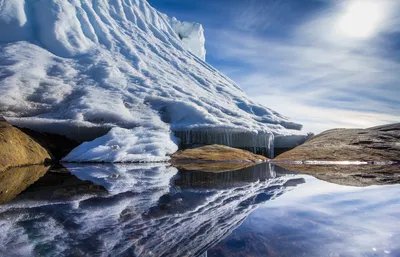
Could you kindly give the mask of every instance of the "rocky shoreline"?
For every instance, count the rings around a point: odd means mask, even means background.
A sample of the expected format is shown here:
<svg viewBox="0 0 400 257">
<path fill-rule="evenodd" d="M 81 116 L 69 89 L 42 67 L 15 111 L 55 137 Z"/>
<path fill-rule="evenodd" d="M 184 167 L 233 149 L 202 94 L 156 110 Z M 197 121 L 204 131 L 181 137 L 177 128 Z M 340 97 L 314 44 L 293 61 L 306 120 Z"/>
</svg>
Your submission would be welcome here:
<svg viewBox="0 0 400 257">
<path fill-rule="evenodd" d="M 362 186 L 377 184 L 389 184 L 400 183 L 400 172 L 399 165 L 382 165 L 398 163 L 400 159 L 400 123 L 366 129 L 336 129 L 327 131 L 313 137 L 305 143 L 270 160 L 266 157 L 243 150 L 221 145 L 209 145 L 177 152 L 171 156 L 170 163 L 178 168 L 190 171 L 223 172 L 237 170 L 256 165 L 263 162 L 270 162 L 291 170 L 304 174 L 308 174 L 327 181 L 343 185 Z M 3 120 L 0 124 L 0 171 L 3 176 L 9 168 L 49 163 L 57 163 L 79 143 L 62 136 L 45 134 L 15 127 Z M 356 164 L 379 164 L 377 165 L 342 165 L 351 163 Z M 15 181 L 24 180 L 23 176 Z"/>
<path fill-rule="evenodd" d="M 303 144 L 295 148 L 276 157 L 274 160 L 280 162 L 292 162 L 323 161 L 344 161 L 357 162 L 378 163 L 383 162 L 387 163 L 400 161 L 400 123 L 364 129 L 335 129 L 326 131 L 312 138 Z"/>
</svg>

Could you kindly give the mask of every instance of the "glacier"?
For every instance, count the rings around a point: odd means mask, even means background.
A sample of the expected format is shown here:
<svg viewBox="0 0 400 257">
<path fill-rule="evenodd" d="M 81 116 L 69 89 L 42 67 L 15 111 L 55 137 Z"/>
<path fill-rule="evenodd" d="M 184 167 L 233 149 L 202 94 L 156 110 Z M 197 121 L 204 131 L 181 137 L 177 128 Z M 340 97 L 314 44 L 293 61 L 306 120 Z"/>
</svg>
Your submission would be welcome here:
<svg viewBox="0 0 400 257">
<path fill-rule="evenodd" d="M 152 161 L 151 153 L 169 152 L 171 144 L 176 144 L 170 133 L 190 135 L 182 140 L 188 144 L 201 144 L 208 140 L 201 136 L 206 131 L 220 142 L 234 146 L 243 145 L 242 134 L 250 139 L 245 148 L 262 149 L 272 157 L 275 139 L 291 136 L 290 145 L 294 146 L 302 142 L 306 135 L 301 130 L 302 126 L 272 110 L 250 100 L 235 82 L 205 62 L 204 31 L 200 24 L 179 21 L 157 11 L 144 0 L 0 0 L 0 96 L 0 115 L 12 124 L 44 132 L 61 134 L 82 141 L 90 141 L 105 135 L 110 139 L 116 134 L 109 130 L 116 127 L 140 133 L 132 136 L 137 138 L 142 130 L 136 128 L 152 131 L 154 138 L 170 138 L 165 143 L 168 147 L 159 151 L 146 150 L 146 142 L 139 148 L 141 152 L 133 153 L 133 148 L 112 146 L 113 151 L 132 151 L 119 154 L 113 153 L 114 157 L 123 155 L 133 157 L 119 159 L 104 157 L 104 161 L 122 160 L 126 162 L 137 160 L 138 156 L 148 156 L 142 161 Z M 81 161 L 84 153 L 94 152 L 103 147 L 111 147 L 103 139 L 103 145 L 86 144 L 89 148 L 76 150 L 82 154 L 70 153 Z M 86 153 L 85 161 L 102 158 L 97 154 L 91 157 Z M 155 147 L 158 142 L 151 142 Z M 122 142 L 123 138 L 116 141 Z"/>
</svg>

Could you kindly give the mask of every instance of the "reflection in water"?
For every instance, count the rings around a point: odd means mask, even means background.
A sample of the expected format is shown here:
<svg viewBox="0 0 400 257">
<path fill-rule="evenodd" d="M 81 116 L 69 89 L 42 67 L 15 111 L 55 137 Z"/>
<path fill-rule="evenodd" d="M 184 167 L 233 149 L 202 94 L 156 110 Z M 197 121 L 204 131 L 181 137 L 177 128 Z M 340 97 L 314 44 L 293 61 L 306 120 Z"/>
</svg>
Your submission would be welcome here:
<svg viewBox="0 0 400 257">
<path fill-rule="evenodd" d="M 10 201 L 36 181 L 48 171 L 50 167 L 42 165 L 32 165 L 34 166 L 12 168 L 5 171 L 0 171 L 0 204 Z"/>
<path fill-rule="evenodd" d="M 80 180 L 79 178 L 72 174 L 65 168 L 61 166 L 55 166 L 28 188 L 20 195 L 15 200 L 15 202 L 28 201 L 49 200 L 53 201 L 66 200 L 81 199 L 82 196 L 89 195 L 108 195 L 107 190 L 103 186 L 95 184 L 89 180 Z"/>
<path fill-rule="evenodd" d="M 265 256 L 295 257 L 300 256 L 325 257 L 323 256 L 358 257 L 362 256 L 369 257 L 400 257 L 400 185 L 384 186 L 376 186 L 364 188 L 345 187 L 327 183 L 305 175 L 306 183 L 297 187 L 292 191 L 252 212 L 241 225 L 228 236 L 208 251 L 208 257 Z"/>
<path fill-rule="evenodd" d="M 299 165 L 291 164 L 278 164 L 288 170 L 292 170 L 304 174 L 308 174 L 319 179 L 332 183 L 349 186 L 355 186 L 362 187 L 374 185 L 400 184 L 400 165 L 396 164 L 390 165 L 307 165 L 303 164 Z"/>
<path fill-rule="evenodd" d="M 194 187 L 223 187 L 221 188 L 241 186 L 261 180 L 263 181 L 277 177 L 276 175 L 275 169 L 280 167 L 272 169 L 266 169 L 267 165 L 257 165 L 259 166 L 254 166 L 232 171 L 215 173 L 211 172 L 191 171 L 181 171 L 179 178 L 174 181 L 174 185 L 187 188 Z"/>
<path fill-rule="evenodd" d="M 265 164 L 230 172 L 214 173 L 191 171 L 180 171 L 166 164 L 136 165 L 88 165 L 68 164 L 67 169 L 61 168 L 53 169 L 45 175 L 31 180 L 8 177 L 10 185 L 17 185 L 21 180 L 21 190 L 38 179 L 13 200 L 0 206 L 0 256 L 244 256 L 400 256 L 400 210 L 400 185 L 360 188 L 340 186 L 321 181 L 307 175 L 297 175 L 276 166 Z M 2 183 L 2 190 L 7 191 L 7 185 Z"/>
<path fill-rule="evenodd" d="M 35 255 L 42 256 L 104 256 L 109 254 L 124 256 L 198 256 L 221 240 L 240 224 L 250 212 L 264 202 L 273 199 L 282 194 L 291 187 L 304 182 L 296 175 L 287 174 L 281 175 L 265 163 L 260 167 L 244 169 L 242 174 L 238 171 L 204 176 L 195 172 L 190 175 L 186 173 L 178 173 L 177 169 L 162 164 L 152 165 L 74 165 L 67 165 L 68 170 L 79 179 L 94 182 L 109 193 L 95 196 L 86 194 L 79 197 L 75 194 L 69 199 L 32 197 L 32 192 L 41 192 L 46 195 L 46 190 L 40 190 L 41 185 L 35 185 L 13 201 L 0 207 L 0 255 L 17 256 Z"/>
</svg>

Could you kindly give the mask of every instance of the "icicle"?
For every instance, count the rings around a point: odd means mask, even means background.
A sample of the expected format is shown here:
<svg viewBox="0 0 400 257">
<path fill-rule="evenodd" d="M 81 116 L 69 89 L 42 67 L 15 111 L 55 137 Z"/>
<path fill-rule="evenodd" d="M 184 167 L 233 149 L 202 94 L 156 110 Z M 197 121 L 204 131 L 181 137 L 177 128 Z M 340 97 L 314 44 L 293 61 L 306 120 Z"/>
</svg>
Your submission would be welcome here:
<svg viewBox="0 0 400 257">
<path fill-rule="evenodd" d="M 261 154 L 269 157 L 273 157 L 274 134 L 266 132 L 255 132 L 236 129 L 226 129 L 206 128 L 201 129 L 175 130 L 174 132 L 176 136 L 181 139 L 181 148 L 186 148 L 193 145 L 200 145 L 219 144 L 237 148 L 245 149 L 253 152 L 254 153 Z"/>
<path fill-rule="evenodd" d="M 272 159 L 274 158 L 274 150 L 275 146 L 274 145 L 275 139 L 273 134 L 272 134 L 269 139 L 268 146 L 269 158 Z"/>
</svg>

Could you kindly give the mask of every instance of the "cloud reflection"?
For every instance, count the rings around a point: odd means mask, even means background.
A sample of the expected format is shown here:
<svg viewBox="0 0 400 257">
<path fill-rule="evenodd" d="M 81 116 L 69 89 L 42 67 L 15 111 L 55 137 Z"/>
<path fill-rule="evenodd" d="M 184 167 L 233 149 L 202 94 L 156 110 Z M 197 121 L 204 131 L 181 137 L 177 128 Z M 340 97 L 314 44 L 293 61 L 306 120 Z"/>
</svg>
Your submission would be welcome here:
<svg viewBox="0 0 400 257">
<path fill-rule="evenodd" d="M 350 256 L 399 256 L 400 248 L 398 244 L 400 237 L 400 201 L 398 197 L 400 190 L 399 185 L 389 186 L 375 186 L 364 188 L 344 187 L 320 181 L 312 177 L 306 176 L 306 183 L 297 187 L 292 191 L 258 209 L 249 216 L 243 224 L 228 237 L 208 252 L 208 256 L 241 256 L 244 252 L 251 256 Z M 242 245 L 242 249 L 233 251 L 231 244 Z"/>
</svg>

